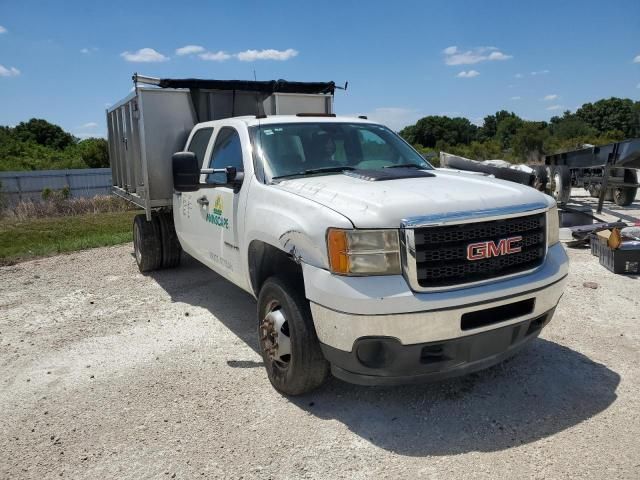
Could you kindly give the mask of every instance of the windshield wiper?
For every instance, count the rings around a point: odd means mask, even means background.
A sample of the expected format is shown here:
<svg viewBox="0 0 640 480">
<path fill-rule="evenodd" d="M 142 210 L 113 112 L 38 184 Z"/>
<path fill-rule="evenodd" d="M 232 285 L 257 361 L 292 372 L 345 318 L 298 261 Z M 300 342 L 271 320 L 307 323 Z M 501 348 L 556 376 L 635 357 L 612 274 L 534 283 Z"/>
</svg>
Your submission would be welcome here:
<svg viewBox="0 0 640 480">
<path fill-rule="evenodd" d="M 308 169 L 301 172 L 294 173 L 272 177 L 272 180 L 274 180 L 291 177 L 308 175 L 322 173 L 338 173 L 344 171 L 351 170 L 355 170 L 355 168 L 350 166 L 332 166 L 328 167 L 324 167 L 312 169 Z"/>
<path fill-rule="evenodd" d="M 407 163 L 403 164 L 397 164 L 385 166 L 382 168 L 412 168 L 423 169 L 427 169 L 427 165 L 419 165 L 411 163 Z"/>
<path fill-rule="evenodd" d="M 350 166 L 330 166 L 328 167 L 324 167 L 312 169 L 308 169 L 304 171 L 305 174 L 326 173 L 336 172 L 340 172 L 348 170 L 355 170 L 355 168 Z"/>
</svg>

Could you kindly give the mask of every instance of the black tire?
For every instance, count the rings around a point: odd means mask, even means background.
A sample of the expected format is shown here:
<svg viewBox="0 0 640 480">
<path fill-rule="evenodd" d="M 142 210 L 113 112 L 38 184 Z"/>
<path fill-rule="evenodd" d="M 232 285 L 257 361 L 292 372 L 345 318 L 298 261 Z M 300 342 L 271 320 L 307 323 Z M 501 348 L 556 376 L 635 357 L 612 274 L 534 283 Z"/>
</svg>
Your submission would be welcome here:
<svg viewBox="0 0 640 480">
<path fill-rule="evenodd" d="M 162 253 L 160 229 L 158 222 L 154 217 L 151 221 L 147 221 L 145 215 L 141 214 L 135 216 L 133 224 L 134 249 L 136 262 L 140 271 L 144 273 L 158 269 L 162 263 Z"/>
<path fill-rule="evenodd" d="M 329 365 L 323 356 L 313 323 L 309 303 L 300 290 L 283 279 L 274 276 L 267 279 L 260 290 L 257 303 L 259 344 L 269 380 L 276 390 L 287 395 L 300 395 L 311 391 L 321 386 L 329 374 Z M 286 319 L 286 323 L 277 334 L 281 335 L 289 333 L 290 353 L 288 361 L 276 360 L 269 350 L 273 345 L 268 318 L 269 313 L 280 312 Z"/>
<path fill-rule="evenodd" d="M 534 165 L 530 167 L 532 167 L 533 171 L 533 180 L 532 187 L 538 190 L 543 192 L 546 190 L 548 181 L 549 179 L 547 170 L 545 165 Z"/>
<path fill-rule="evenodd" d="M 551 194 L 560 205 L 568 202 L 571 194 L 571 173 L 569 168 L 564 165 L 558 165 L 552 168 L 552 176 L 550 180 L 551 186 Z"/>
<path fill-rule="evenodd" d="M 622 187 L 620 188 L 615 188 L 613 191 L 613 199 L 616 204 L 620 206 L 627 206 L 633 203 L 636 197 L 638 188 L 636 187 Z M 624 183 L 638 183 L 637 175 L 637 171 L 628 169 L 624 173 Z"/>
<path fill-rule="evenodd" d="M 158 212 L 154 214 L 157 219 L 161 234 L 162 260 L 162 268 L 176 268 L 180 263 L 182 249 L 176 233 L 172 213 L 170 212 Z"/>
</svg>

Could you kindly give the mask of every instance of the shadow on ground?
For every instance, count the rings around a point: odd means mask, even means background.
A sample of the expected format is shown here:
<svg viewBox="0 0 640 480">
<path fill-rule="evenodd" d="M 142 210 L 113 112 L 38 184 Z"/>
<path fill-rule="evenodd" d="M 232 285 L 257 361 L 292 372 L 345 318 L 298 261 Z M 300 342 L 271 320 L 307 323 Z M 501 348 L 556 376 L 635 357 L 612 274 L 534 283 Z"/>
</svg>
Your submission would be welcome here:
<svg viewBox="0 0 640 480">
<path fill-rule="evenodd" d="M 298 407 L 323 420 L 336 420 L 367 441 L 384 449 L 408 456 L 447 455 L 478 451 L 496 451 L 539 440 L 572 427 L 602 412 L 617 399 L 615 391 L 621 379 L 614 371 L 567 347 L 542 339 L 537 339 L 526 349 L 509 361 L 488 370 L 444 382 L 382 389 L 354 386 L 332 378 L 319 391 L 289 400 Z M 177 270 L 156 272 L 151 274 L 175 301 L 206 308 L 237 336 L 257 352 L 255 305 L 253 298 L 194 260 L 185 256 L 183 265 Z M 227 360 L 230 368 L 262 368 L 262 363 L 243 359 Z"/>
</svg>

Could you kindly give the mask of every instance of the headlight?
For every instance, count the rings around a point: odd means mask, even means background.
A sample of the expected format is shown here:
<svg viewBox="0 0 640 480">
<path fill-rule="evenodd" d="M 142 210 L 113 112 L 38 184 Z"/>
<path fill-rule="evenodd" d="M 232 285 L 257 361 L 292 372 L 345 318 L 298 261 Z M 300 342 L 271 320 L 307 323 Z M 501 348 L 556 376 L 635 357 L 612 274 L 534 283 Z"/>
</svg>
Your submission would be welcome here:
<svg viewBox="0 0 640 480">
<path fill-rule="evenodd" d="M 550 247 L 555 244 L 559 242 L 559 216 L 558 212 L 557 205 L 555 205 L 549 209 L 547 213 L 547 246 Z"/>
<path fill-rule="evenodd" d="M 327 246 L 331 271 L 336 274 L 349 275 L 389 275 L 401 273 L 400 264 L 399 239 L 397 230 L 346 230 L 330 228 L 327 234 Z"/>
</svg>

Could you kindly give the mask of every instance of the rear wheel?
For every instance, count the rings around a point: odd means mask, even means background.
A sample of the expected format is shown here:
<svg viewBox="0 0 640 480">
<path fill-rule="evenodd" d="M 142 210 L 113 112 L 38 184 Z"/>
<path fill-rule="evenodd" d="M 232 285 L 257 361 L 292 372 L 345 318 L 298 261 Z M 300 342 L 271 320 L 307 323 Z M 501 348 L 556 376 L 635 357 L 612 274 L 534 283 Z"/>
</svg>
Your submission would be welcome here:
<svg viewBox="0 0 640 480">
<path fill-rule="evenodd" d="M 175 230 L 172 213 L 163 211 L 154 213 L 154 220 L 156 220 L 160 229 L 161 237 L 162 259 L 162 268 L 173 268 L 178 266 L 180 262 L 182 249 Z"/>
<path fill-rule="evenodd" d="M 620 206 L 626 206 L 630 205 L 634 201 L 637 194 L 638 187 L 621 187 L 613 189 L 613 199 L 616 204 Z M 625 170 L 624 179 L 624 183 L 638 183 L 637 172 L 634 170 Z"/>
<path fill-rule="evenodd" d="M 145 214 L 135 215 L 133 226 L 134 250 L 136 262 L 140 271 L 144 273 L 150 271 L 158 269 L 162 264 L 162 255 L 161 236 L 159 224 L 155 218 L 151 221 L 147 221 Z"/>
<path fill-rule="evenodd" d="M 568 167 L 564 165 L 557 165 L 552 169 L 551 184 L 551 193 L 558 203 L 564 204 L 568 202 L 571 192 L 571 173 Z"/>
<path fill-rule="evenodd" d="M 322 354 L 313 323 L 308 301 L 299 289 L 279 277 L 275 276 L 267 279 L 261 288 L 258 300 L 258 331 L 260 347 L 269 380 L 276 390 L 288 395 L 299 395 L 312 391 L 324 382 L 329 372 L 329 365 Z"/>
<path fill-rule="evenodd" d="M 547 187 L 547 185 L 549 178 L 547 170 L 544 165 L 536 165 L 532 166 L 534 178 L 532 186 L 538 190 L 544 192 Z"/>
</svg>

